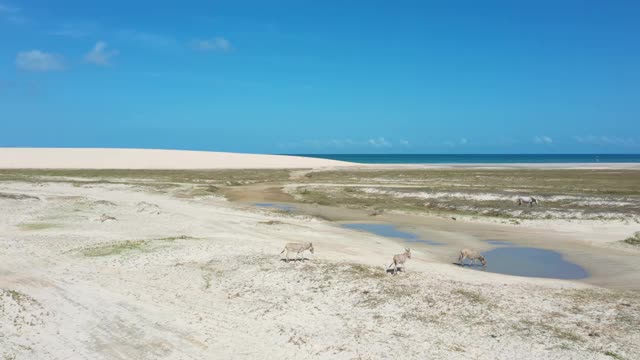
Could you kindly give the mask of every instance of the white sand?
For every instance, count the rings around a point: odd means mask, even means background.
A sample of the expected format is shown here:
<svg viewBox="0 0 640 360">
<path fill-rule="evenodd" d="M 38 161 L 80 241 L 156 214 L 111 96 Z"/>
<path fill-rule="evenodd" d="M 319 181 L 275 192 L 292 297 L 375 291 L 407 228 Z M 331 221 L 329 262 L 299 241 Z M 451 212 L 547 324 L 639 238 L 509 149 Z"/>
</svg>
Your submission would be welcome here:
<svg viewBox="0 0 640 360">
<path fill-rule="evenodd" d="M 47 169 L 239 169 L 310 168 L 348 166 L 353 164 L 345 162 L 323 159 L 293 156 L 253 154 L 174 150 L 136 149 L 67 148 L 0 148 L 0 168 Z"/>
<path fill-rule="evenodd" d="M 319 220 L 238 206 L 217 198 L 181 199 L 131 186 L 111 184 L 17 183 L 0 183 L 0 299 L 0 358 L 15 359 L 376 359 L 475 358 L 500 359 L 608 359 L 607 351 L 627 359 L 640 357 L 640 333 L 636 330 L 640 317 L 640 301 L 637 293 L 627 295 L 568 281 L 513 277 L 470 270 L 436 262 L 428 251 L 415 251 L 406 272 L 397 276 L 385 275 L 383 269 L 401 246 L 390 240 L 344 229 Z M 312 241 L 317 252 L 306 262 L 281 262 L 279 253 L 286 241 Z M 102 213 L 117 219 L 105 222 Z M 281 223 L 264 224 L 271 219 Z"/>
</svg>

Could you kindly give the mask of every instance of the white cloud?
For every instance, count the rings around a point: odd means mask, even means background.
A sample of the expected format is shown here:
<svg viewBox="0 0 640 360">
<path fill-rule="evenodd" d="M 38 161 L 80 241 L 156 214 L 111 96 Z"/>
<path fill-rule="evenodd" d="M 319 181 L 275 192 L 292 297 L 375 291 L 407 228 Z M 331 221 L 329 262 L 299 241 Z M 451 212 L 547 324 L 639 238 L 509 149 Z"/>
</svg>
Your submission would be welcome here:
<svg viewBox="0 0 640 360">
<path fill-rule="evenodd" d="M 191 44 L 194 49 L 204 51 L 209 51 L 228 52 L 233 49 L 230 41 L 222 37 L 217 37 L 212 39 L 198 40 L 194 40 Z"/>
<path fill-rule="evenodd" d="M 367 143 L 372 146 L 375 147 L 392 147 L 392 144 L 382 137 L 377 137 L 379 138 L 372 138 L 367 140 Z"/>
<path fill-rule="evenodd" d="M 549 144 L 553 143 L 553 139 L 551 137 L 545 136 L 535 136 L 533 139 L 534 143 L 539 144 Z"/>
<path fill-rule="evenodd" d="M 103 66 L 110 65 L 110 61 L 112 57 L 116 56 L 119 52 L 118 50 L 107 50 L 107 43 L 100 41 L 96 43 L 91 51 L 85 55 L 85 61 L 89 62 L 94 64 Z"/>
<path fill-rule="evenodd" d="M 405 146 L 409 146 L 409 141 L 402 139 L 398 142 L 402 145 Z"/>
<path fill-rule="evenodd" d="M 16 66 L 20 69 L 28 71 L 36 71 L 40 72 L 64 70 L 64 60 L 62 56 L 55 54 L 43 52 L 39 50 L 30 50 L 32 51 L 19 52 L 16 58 Z"/>
<path fill-rule="evenodd" d="M 640 140 L 632 137 L 625 138 L 614 136 L 597 136 L 589 135 L 587 136 L 574 136 L 574 139 L 578 142 L 583 144 L 594 145 L 598 145 L 600 146 L 605 145 L 632 146 L 640 146 Z"/>
</svg>

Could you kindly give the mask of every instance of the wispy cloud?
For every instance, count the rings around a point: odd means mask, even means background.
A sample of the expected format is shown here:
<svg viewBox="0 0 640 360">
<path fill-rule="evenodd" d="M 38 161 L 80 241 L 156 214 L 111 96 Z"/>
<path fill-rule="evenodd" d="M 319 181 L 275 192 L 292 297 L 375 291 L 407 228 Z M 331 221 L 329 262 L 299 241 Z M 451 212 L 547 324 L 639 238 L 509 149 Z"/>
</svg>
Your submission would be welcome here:
<svg viewBox="0 0 640 360">
<path fill-rule="evenodd" d="M 0 3 L 0 13 L 7 13 L 12 14 L 17 13 L 21 10 L 19 8 L 12 6 L 6 4 Z"/>
<path fill-rule="evenodd" d="M 61 55 L 45 52 L 38 50 L 19 52 L 16 58 L 16 67 L 22 70 L 39 72 L 56 71 L 64 70 L 64 59 Z"/>
<path fill-rule="evenodd" d="M 409 146 L 410 144 L 408 140 L 402 139 L 399 141 L 400 145 L 405 146 Z"/>
<path fill-rule="evenodd" d="M 222 37 L 216 37 L 212 39 L 199 40 L 195 40 L 191 42 L 191 47 L 197 50 L 204 51 L 229 52 L 233 50 L 233 48 L 230 41 Z"/>
<path fill-rule="evenodd" d="M 612 145 L 628 147 L 633 147 L 640 146 L 640 139 L 632 137 L 628 137 L 606 136 L 597 136 L 590 135 L 586 136 L 574 136 L 574 138 L 577 142 L 582 144 L 602 146 L 607 145 Z"/>
<path fill-rule="evenodd" d="M 88 52 L 85 56 L 85 61 L 96 65 L 105 66 L 110 65 L 110 61 L 112 57 L 118 55 L 119 51 L 117 50 L 107 50 L 107 43 L 100 41 L 94 45 L 92 50 Z"/>
<path fill-rule="evenodd" d="M 467 138 L 463 137 L 460 138 L 460 139 L 452 141 L 445 141 L 444 144 L 450 147 L 463 146 L 469 143 L 469 141 Z"/>
<path fill-rule="evenodd" d="M 320 150 L 323 149 L 345 149 L 350 148 L 350 149 L 385 148 L 389 148 L 393 147 L 393 142 L 383 137 L 378 137 L 374 138 L 370 138 L 365 140 L 354 140 L 349 138 L 341 139 L 324 139 L 326 140 L 310 139 L 304 140 L 297 142 L 278 144 L 282 148 L 290 149 L 301 148 L 312 148 Z M 408 147 L 409 142 L 405 140 L 401 140 L 397 143 Z"/>
<path fill-rule="evenodd" d="M 367 140 L 367 143 L 372 146 L 375 147 L 392 147 L 392 144 L 383 137 L 379 137 L 377 138 L 372 138 Z"/>
<path fill-rule="evenodd" d="M 547 136 L 534 136 L 533 138 L 533 142 L 536 144 L 549 144 L 553 143 L 553 139 L 551 137 Z"/>
<path fill-rule="evenodd" d="M 29 22 L 29 19 L 21 14 L 21 9 L 17 7 L 4 3 L 0 3 L 0 19 L 1 19 L 13 24 L 20 25 Z"/>
<path fill-rule="evenodd" d="M 74 38 L 82 38 L 86 37 L 96 31 L 97 25 L 90 23 L 81 23 L 77 24 L 73 23 L 67 23 L 59 27 L 54 30 L 47 32 L 51 35 L 63 37 Z"/>
<path fill-rule="evenodd" d="M 119 30 L 116 34 L 120 39 L 137 43 L 141 45 L 156 48 L 168 48 L 175 47 L 178 43 L 174 37 L 156 33 L 134 30 L 128 29 L 123 30 Z"/>
</svg>

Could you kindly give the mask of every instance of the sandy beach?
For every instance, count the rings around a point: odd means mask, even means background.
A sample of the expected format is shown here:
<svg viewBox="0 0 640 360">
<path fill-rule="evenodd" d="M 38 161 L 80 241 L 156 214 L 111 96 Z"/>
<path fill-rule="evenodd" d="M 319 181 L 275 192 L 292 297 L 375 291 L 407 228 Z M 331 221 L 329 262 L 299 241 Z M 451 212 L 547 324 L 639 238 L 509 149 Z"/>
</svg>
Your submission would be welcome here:
<svg viewBox="0 0 640 360">
<path fill-rule="evenodd" d="M 369 208 L 305 202 L 311 195 L 316 202 L 329 183 L 354 188 L 354 174 L 348 173 L 347 182 L 321 172 L 350 165 L 316 159 L 253 155 L 209 154 L 178 154 L 133 149 L 126 157 L 110 158 L 118 151 L 82 150 L 66 159 L 72 151 L 64 148 L 47 158 L 48 150 L 0 149 L 0 177 L 0 355 L 9 359 L 190 359 L 197 358 L 364 359 L 396 358 L 595 359 L 632 359 L 640 356 L 640 304 L 638 286 L 637 248 L 617 245 L 639 226 L 634 221 L 525 218 L 491 218 L 461 213 L 454 217 L 410 212 L 400 204 L 372 217 Z M 488 251 L 484 239 L 506 240 L 568 253 L 567 259 L 585 267 L 591 276 L 580 281 L 514 276 L 474 270 L 454 265 L 458 247 L 469 246 Z M 392 257 L 409 245 L 401 241 L 341 227 L 344 222 L 392 223 L 448 245 L 439 247 L 416 244 L 404 271 L 394 276 L 385 271 Z M 180 161 L 175 169 L 240 169 L 283 168 L 295 170 L 182 172 L 56 171 L 50 169 L 82 169 L 91 162 L 93 169 L 169 169 L 172 161 Z M 315 254 L 304 253 L 304 260 L 286 262 L 280 253 L 287 242 L 313 242 Z M 296 205 L 296 212 L 255 206 L 255 202 L 278 202 Z M 363 176 L 358 184 L 368 188 L 379 184 Z M 635 209 L 634 196 L 624 195 L 630 210 Z M 339 190 L 351 197 L 370 193 Z M 376 174 L 372 179 L 388 185 L 387 179 Z"/>
</svg>

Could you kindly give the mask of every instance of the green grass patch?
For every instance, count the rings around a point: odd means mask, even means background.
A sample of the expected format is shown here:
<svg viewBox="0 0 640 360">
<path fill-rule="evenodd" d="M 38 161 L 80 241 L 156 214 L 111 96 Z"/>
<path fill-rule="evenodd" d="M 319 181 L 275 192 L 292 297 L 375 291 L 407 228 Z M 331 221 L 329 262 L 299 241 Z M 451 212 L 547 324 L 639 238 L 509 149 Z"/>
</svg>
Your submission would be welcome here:
<svg viewBox="0 0 640 360">
<path fill-rule="evenodd" d="M 486 303 L 487 301 L 483 296 L 478 293 L 472 291 L 461 289 L 457 289 L 452 292 L 452 293 L 460 296 L 473 303 Z"/>
<path fill-rule="evenodd" d="M 177 236 L 165 237 L 156 239 L 154 240 L 163 241 L 169 241 L 184 240 L 197 239 L 186 235 L 179 235 Z"/>
<path fill-rule="evenodd" d="M 24 231 L 36 231 L 49 229 L 59 227 L 59 225 L 50 223 L 25 223 L 17 225 L 19 228 Z"/>
<path fill-rule="evenodd" d="M 624 360 L 624 358 L 618 354 L 614 352 L 610 351 L 607 351 L 603 354 L 610 357 L 611 357 L 615 359 L 622 360 Z"/>
<path fill-rule="evenodd" d="M 624 243 L 636 246 L 640 246 L 640 231 L 639 231 L 637 232 L 636 232 L 630 237 L 622 241 L 624 242 Z"/>
<path fill-rule="evenodd" d="M 386 274 L 385 270 L 378 267 L 374 267 L 366 265 L 360 264 L 348 264 L 346 270 L 347 273 L 354 275 L 361 278 L 385 278 Z"/>
<path fill-rule="evenodd" d="M 96 257 L 117 255 L 132 251 L 139 251 L 143 250 L 145 246 L 149 243 L 147 240 L 137 240 L 135 241 L 127 241 L 98 246 L 87 248 L 81 250 L 81 254 L 88 257 Z"/>
<path fill-rule="evenodd" d="M 179 240 L 195 240 L 196 238 L 185 235 L 179 235 L 175 236 L 144 240 L 130 240 L 112 243 L 81 249 L 80 252 L 83 256 L 90 257 L 97 257 L 118 255 L 134 251 L 143 251 L 148 250 L 151 248 L 154 241 L 161 242 L 173 242 Z"/>
</svg>

